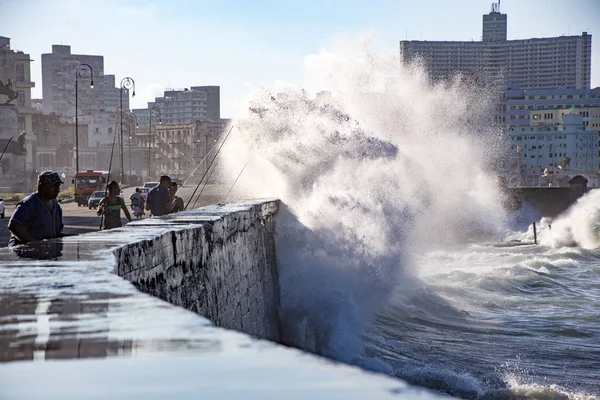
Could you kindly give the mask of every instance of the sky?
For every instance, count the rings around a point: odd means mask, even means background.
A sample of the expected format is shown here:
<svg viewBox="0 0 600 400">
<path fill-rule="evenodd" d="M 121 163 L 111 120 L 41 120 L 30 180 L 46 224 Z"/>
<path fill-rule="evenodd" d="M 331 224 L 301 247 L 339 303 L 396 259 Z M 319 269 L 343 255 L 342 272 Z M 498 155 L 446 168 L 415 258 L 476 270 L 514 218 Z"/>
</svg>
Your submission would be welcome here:
<svg viewBox="0 0 600 400">
<path fill-rule="evenodd" d="M 32 59 L 33 98 L 42 98 L 41 53 L 51 53 L 53 44 L 70 45 L 72 54 L 104 55 L 104 74 L 115 74 L 117 82 L 128 76 L 136 81 L 136 97 L 131 100 L 132 108 L 143 108 L 166 88 L 184 88 L 192 86 L 217 85 L 221 87 L 221 117 L 234 118 L 251 88 L 266 86 L 282 81 L 301 85 L 305 74 L 305 57 L 329 48 L 336 37 L 356 37 L 368 35 L 377 51 L 385 52 L 398 51 L 400 40 L 481 40 L 482 15 L 491 11 L 491 0 L 419 1 L 393 0 L 218 0 L 211 1 L 195 0 L 94 0 L 0 0 L 0 36 L 11 37 L 11 48 L 30 54 Z M 600 87 L 600 0 L 503 0 L 500 11 L 508 14 L 508 39 L 579 35 L 585 30 L 592 35 L 592 87 Z"/>
</svg>

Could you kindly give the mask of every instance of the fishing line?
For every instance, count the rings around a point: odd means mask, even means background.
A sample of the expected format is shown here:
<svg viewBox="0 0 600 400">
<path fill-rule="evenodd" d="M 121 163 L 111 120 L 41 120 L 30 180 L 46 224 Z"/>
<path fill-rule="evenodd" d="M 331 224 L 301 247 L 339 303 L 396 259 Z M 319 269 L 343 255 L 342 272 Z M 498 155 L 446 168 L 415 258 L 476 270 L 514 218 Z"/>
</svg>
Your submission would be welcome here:
<svg viewBox="0 0 600 400">
<path fill-rule="evenodd" d="M 207 174 L 218 155 L 221 149 L 232 131 L 235 125 L 232 125 L 229 130 L 227 134 L 222 142 L 210 163 L 200 180 L 189 199 L 188 202 L 183 210 L 187 210 L 188 207 L 201 184 L 206 175 Z M 204 188 L 206 185 L 205 183 Z M 196 204 L 195 202 L 194 205 Z"/>
<path fill-rule="evenodd" d="M 209 181 L 212 174 L 217 168 L 217 167 L 219 160 L 217 160 L 214 167 L 210 173 L 207 178 L 194 203 L 192 206 L 193 209 L 201 196 Z M 191 202 L 191 197 L 190 200 Z"/>
<path fill-rule="evenodd" d="M 183 183 L 182 186 L 186 184 L 188 180 L 192 177 L 197 170 L 202 164 L 210 154 L 214 150 L 218 147 L 214 146 L 209 150 L 203 159 L 199 162 L 195 168 L 188 177 Z"/>
<path fill-rule="evenodd" d="M 248 164 L 246 163 L 243 167 L 242 169 L 235 180 L 227 193 L 225 197 L 221 203 L 225 203 L 225 202 L 227 198 L 234 186 L 237 182 L 244 170 Z"/>
</svg>

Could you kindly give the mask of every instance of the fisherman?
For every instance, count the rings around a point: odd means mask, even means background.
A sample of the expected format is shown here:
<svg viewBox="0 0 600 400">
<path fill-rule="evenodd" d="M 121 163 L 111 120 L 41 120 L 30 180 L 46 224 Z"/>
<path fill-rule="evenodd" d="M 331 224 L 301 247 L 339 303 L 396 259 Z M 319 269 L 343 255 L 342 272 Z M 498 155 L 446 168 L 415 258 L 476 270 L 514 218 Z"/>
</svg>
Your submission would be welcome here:
<svg viewBox="0 0 600 400">
<path fill-rule="evenodd" d="M 172 203 L 169 191 L 171 183 L 171 178 L 166 175 L 160 176 L 160 183 L 148 192 L 146 204 L 146 210 L 151 211 L 151 216 L 160 216 L 168 214 L 172 211 Z"/>
<path fill-rule="evenodd" d="M 60 191 L 60 185 L 64 183 L 60 178 L 58 173 L 50 171 L 44 171 L 38 175 L 38 183 L 37 192 L 26 197 L 18 203 L 8 225 L 8 229 L 11 233 L 8 245 L 11 247 L 30 242 L 67 236 L 62 233 L 64 226 L 62 220 L 62 210 L 56 199 Z"/>
<path fill-rule="evenodd" d="M 176 196 L 177 190 L 178 190 L 178 186 L 177 182 L 173 181 L 172 180 L 169 190 L 171 200 L 172 204 L 172 208 L 171 213 L 180 212 L 178 211 L 183 211 L 185 207 L 182 198 Z"/>
<path fill-rule="evenodd" d="M 131 222 L 132 220 L 130 213 L 125 204 L 124 199 L 118 196 L 120 192 L 120 188 L 117 182 L 113 180 L 109 183 L 108 187 L 109 195 L 101 200 L 98 206 L 97 215 L 99 216 L 104 215 L 102 229 L 110 229 L 117 228 L 122 226 L 120 210 L 123 210 L 128 221 Z"/>
</svg>

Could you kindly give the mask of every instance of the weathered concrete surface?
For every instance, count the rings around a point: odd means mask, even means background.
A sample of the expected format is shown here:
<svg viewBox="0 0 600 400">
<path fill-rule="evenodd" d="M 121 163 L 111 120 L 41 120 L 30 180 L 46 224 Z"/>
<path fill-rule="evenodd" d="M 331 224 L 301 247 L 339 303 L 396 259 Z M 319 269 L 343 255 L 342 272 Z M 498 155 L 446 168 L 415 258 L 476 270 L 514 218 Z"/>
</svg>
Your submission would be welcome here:
<svg viewBox="0 0 600 400">
<path fill-rule="evenodd" d="M 240 331 L 259 338 L 278 341 L 279 337 L 278 317 L 279 297 L 278 279 L 273 232 L 275 228 L 275 219 L 278 209 L 278 201 L 274 200 L 254 205 L 215 207 L 205 207 L 199 216 L 194 210 L 165 218 L 137 221 L 133 225 L 147 227 L 177 225 L 198 222 L 198 218 L 204 223 L 181 230 L 171 230 L 152 239 L 134 243 L 116 250 L 118 274 L 130 281 L 140 290 L 176 305 L 193 311 L 209 319 L 218 326 Z"/>
<path fill-rule="evenodd" d="M 244 256 L 216 256 L 221 252 L 237 254 L 232 245 L 249 246 L 254 239 L 243 239 L 237 235 L 268 235 L 273 211 L 267 201 L 194 210 L 179 216 L 144 221 L 118 229 L 36 243 L 14 249 L 0 248 L 0 399 L 144 399 L 330 399 L 431 399 L 440 397 L 387 376 L 376 375 L 254 338 L 244 334 L 215 327 L 210 321 L 194 313 L 138 291 L 132 283 L 115 274 L 116 256 L 132 261 L 134 256 L 151 267 L 162 268 L 159 257 L 183 244 L 194 245 L 195 233 L 187 233 L 207 224 L 203 230 L 207 243 L 211 237 L 224 243 L 211 249 L 216 254 L 205 258 L 219 263 L 228 260 L 242 260 Z M 166 271 L 167 282 L 183 282 L 191 278 L 190 271 L 182 271 L 188 257 L 200 254 L 198 249 L 183 249 L 187 258 L 173 257 L 173 277 Z M 230 283 L 221 277 L 221 286 L 251 296 L 259 294 L 252 284 Z M 254 267 L 247 269 L 246 279 L 255 268 L 260 270 L 253 279 L 259 289 L 261 279 L 271 279 L 254 263 L 260 258 L 258 254 L 247 258 Z M 230 292 L 233 306 L 224 307 L 236 311 L 240 296 Z M 143 277 L 147 275 L 130 266 L 127 275 Z M 251 216 L 256 216 L 258 223 L 251 223 Z M 140 255 L 144 246 L 155 251 L 146 251 Z M 217 310 L 224 306 L 216 300 Z"/>
</svg>

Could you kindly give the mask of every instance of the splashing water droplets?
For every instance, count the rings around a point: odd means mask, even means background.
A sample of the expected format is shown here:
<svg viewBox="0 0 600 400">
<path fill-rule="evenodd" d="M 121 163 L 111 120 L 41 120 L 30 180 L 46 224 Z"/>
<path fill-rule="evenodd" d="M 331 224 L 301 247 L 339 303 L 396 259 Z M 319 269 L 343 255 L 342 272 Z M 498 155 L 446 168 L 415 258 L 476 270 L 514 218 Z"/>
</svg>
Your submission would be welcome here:
<svg viewBox="0 0 600 400">
<path fill-rule="evenodd" d="M 224 181 L 233 181 L 241 168 L 248 163 L 244 176 L 235 187 L 237 197 L 251 198 L 272 196 L 279 197 L 286 206 L 279 216 L 276 239 L 280 271 L 282 314 L 285 340 L 291 344 L 341 360 L 351 362 L 361 355 L 360 332 L 385 302 L 395 282 L 408 266 L 408 250 L 471 238 L 475 235 L 496 230 L 504 220 L 495 180 L 488 172 L 486 163 L 493 159 L 496 145 L 491 138 L 493 126 L 489 123 L 496 91 L 472 86 L 457 78 L 452 84 L 431 86 L 420 63 L 402 67 L 397 57 L 375 53 L 366 40 L 357 45 L 342 43 L 333 51 L 322 51 L 304 59 L 310 76 L 306 88 L 282 85 L 257 92 L 245 112 L 234 122 L 237 129 L 223 149 L 221 168 Z"/>
</svg>

